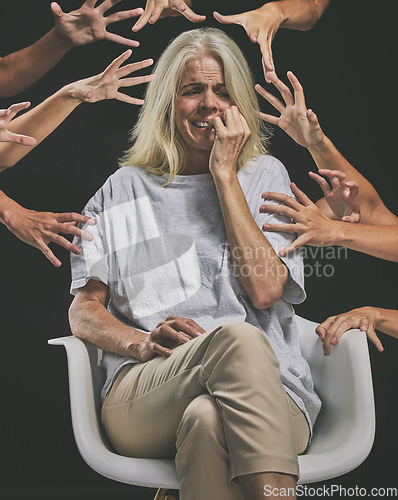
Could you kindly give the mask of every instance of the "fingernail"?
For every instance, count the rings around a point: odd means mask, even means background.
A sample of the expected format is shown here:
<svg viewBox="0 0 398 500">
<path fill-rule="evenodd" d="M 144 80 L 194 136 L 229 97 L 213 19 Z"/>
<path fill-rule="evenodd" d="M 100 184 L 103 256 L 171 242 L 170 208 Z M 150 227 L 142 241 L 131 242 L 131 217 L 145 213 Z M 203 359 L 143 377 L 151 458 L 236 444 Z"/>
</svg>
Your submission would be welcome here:
<svg viewBox="0 0 398 500">
<path fill-rule="evenodd" d="M 84 234 L 83 235 L 83 239 L 85 239 L 87 241 L 92 241 L 94 240 L 94 236 L 92 234 L 86 233 Z"/>
<path fill-rule="evenodd" d="M 202 335 L 202 333 L 200 332 L 195 332 L 195 336 L 198 337 Z"/>
<path fill-rule="evenodd" d="M 90 219 L 87 221 L 89 225 L 93 226 L 96 225 L 96 221 L 92 219 Z"/>
<path fill-rule="evenodd" d="M 263 224 L 262 228 L 264 229 L 264 230 L 269 228 L 269 224 Z"/>
</svg>

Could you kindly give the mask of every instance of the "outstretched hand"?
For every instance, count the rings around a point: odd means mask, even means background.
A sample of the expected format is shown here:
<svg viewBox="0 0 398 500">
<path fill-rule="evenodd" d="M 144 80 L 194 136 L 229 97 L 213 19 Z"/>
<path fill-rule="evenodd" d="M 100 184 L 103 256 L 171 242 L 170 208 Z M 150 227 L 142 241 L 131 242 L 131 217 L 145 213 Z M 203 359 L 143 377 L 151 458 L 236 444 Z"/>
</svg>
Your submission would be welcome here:
<svg viewBox="0 0 398 500">
<path fill-rule="evenodd" d="M 264 224 L 262 228 L 265 231 L 297 233 L 298 237 L 292 244 L 278 253 L 282 257 L 290 253 L 304 245 L 317 246 L 317 247 L 333 245 L 337 234 L 335 227 L 336 222 L 330 219 L 320 211 L 318 207 L 293 183 L 291 183 L 291 189 L 297 200 L 285 194 L 270 192 L 263 193 L 263 198 L 276 200 L 283 203 L 283 205 L 275 205 L 265 204 L 260 207 L 260 212 L 267 213 L 271 212 L 281 214 L 294 220 L 295 224 Z"/>
<path fill-rule="evenodd" d="M 272 3 L 268 3 L 257 9 L 239 14 L 233 15 L 225 16 L 215 11 L 213 15 L 218 22 L 225 24 L 237 24 L 242 26 L 253 43 L 258 43 L 260 47 L 265 78 L 269 84 L 271 74 L 275 69 L 272 53 L 272 43 L 282 21 L 279 9 L 275 7 Z"/>
<path fill-rule="evenodd" d="M 275 73 L 270 73 L 269 78 L 270 82 L 273 83 L 280 93 L 284 101 L 284 104 L 261 86 L 257 84 L 255 87 L 256 91 L 263 97 L 280 113 L 279 117 L 264 113 L 260 113 L 260 117 L 265 121 L 278 126 L 300 145 L 307 148 L 318 144 L 322 141 L 323 133 L 318 121 L 317 117 L 314 112 L 306 107 L 304 92 L 302 87 L 296 76 L 290 70 L 287 74 L 289 80 L 292 85 L 294 93 L 293 95 L 288 87 L 277 77 Z"/>
<path fill-rule="evenodd" d="M 106 29 L 110 24 L 141 15 L 143 11 L 142 7 L 126 11 L 118 12 L 105 16 L 105 13 L 122 0 L 105 0 L 97 7 L 95 7 L 97 0 L 86 0 L 84 4 L 78 9 L 65 14 L 57 2 L 51 2 L 51 8 L 55 21 L 55 30 L 58 35 L 72 46 L 79 46 L 88 44 L 102 40 L 106 40 L 137 48 L 139 42 L 121 36 L 110 32 Z"/>
<path fill-rule="evenodd" d="M 147 0 L 145 10 L 132 29 L 132 30 L 136 32 L 143 28 L 147 23 L 154 24 L 159 18 L 172 17 L 182 15 L 192 22 L 197 23 L 205 20 L 206 16 L 197 14 L 191 10 L 191 0 Z"/>
<path fill-rule="evenodd" d="M 326 200 L 331 210 L 338 219 L 347 222 L 359 223 L 360 219 L 360 208 L 358 198 L 358 184 L 354 181 L 348 181 L 346 174 L 337 170 L 319 169 L 319 175 L 313 172 L 309 172 L 310 177 L 318 183 L 323 191 Z M 326 176 L 331 180 L 332 190 L 328 183 L 321 175 Z"/>
<path fill-rule="evenodd" d="M 383 346 L 375 331 L 376 325 L 376 320 L 375 309 L 371 307 L 362 307 L 345 313 L 327 318 L 327 319 L 316 328 L 316 332 L 323 342 L 323 351 L 325 355 L 329 355 L 332 346 L 336 346 L 344 333 L 353 328 L 358 328 L 362 331 L 365 331 L 368 337 L 380 352 L 384 350 Z"/>
<path fill-rule="evenodd" d="M 59 234 L 69 234 L 83 238 L 90 242 L 94 239 L 92 235 L 76 227 L 76 223 L 88 223 L 93 226 L 96 222 L 88 217 L 77 213 L 64 213 L 38 212 L 24 208 L 16 203 L 14 203 L 10 211 L 5 224 L 12 233 L 22 241 L 40 250 L 54 266 L 59 267 L 62 263 L 55 256 L 48 246 L 51 241 L 65 248 L 71 252 L 77 255 L 81 253 L 81 249 Z"/>
<path fill-rule="evenodd" d="M 118 57 L 100 74 L 73 83 L 66 86 L 71 96 L 79 100 L 92 103 L 107 99 L 116 99 L 127 103 L 139 105 L 143 104 L 144 100 L 128 96 L 129 95 L 119 92 L 119 88 L 124 87 L 129 87 L 148 82 L 154 79 L 155 75 L 148 75 L 125 78 L 129 74 L 152 65 L 154 60 L 150 59 L 121 66 L 133 53 L 130 48 Z"/>
<path fill-rule="evenodd" d="M 36 139 L 32 137 L 24 135 L 14 133 L 7 130 L 9 126 L 11 121 L 19 111 L 26 109 L 30 106 L 30 102 L 22 102 L 24 103 L 15 104 L 11 105 L 8 109 L 4 110 L 0 110 L 0 142 L 12 142 L 27 146 L 34 146 L 36 143 Z"/>
</svg>

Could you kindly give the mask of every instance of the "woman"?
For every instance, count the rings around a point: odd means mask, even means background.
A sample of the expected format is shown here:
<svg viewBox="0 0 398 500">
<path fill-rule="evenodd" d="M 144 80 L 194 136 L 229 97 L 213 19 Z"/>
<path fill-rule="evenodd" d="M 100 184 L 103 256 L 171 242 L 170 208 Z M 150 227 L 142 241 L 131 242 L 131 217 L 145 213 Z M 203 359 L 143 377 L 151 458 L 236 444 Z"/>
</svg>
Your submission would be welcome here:
<svg viewBox="0 0 398 500">
<path fill-rule="evenodd" d="M 267 239 L 259 228 L 267 219 L 278 220 L 280 216 L 260 214 L 260 187 L 290 193 L 287 172 L 277 160 L 265 154 L 257 103 L 248 66 L 237 45 L 218 29 L 201 29 L 183 33 L 170 44 L 159 60 L 133 135 L 133 145 L 124 158 L 124 167 L 110 177 L 84 209 L 98 221 L 95 227 L 87 229 L 95 236 L 93 243 L 84 241 L 81 255 L 72 257 L 72 293 L 76 294 L 69 313 L 73 333 L 108 351 L 102 361 L 108 376 L 104 388 L 103 423 L 114 448 L 123 455 L 164 458 L 175 456 L 182 499 L 263 499 L 265 485 L 294 488 L 298 472 L 297 454 L 305 451 L 320 404 L 314 390 L 308 365 L 301 356 L 292 305 L 305 299 L 301 256 L 295 252 L 282 261 L 276 253 L 293 237 L 274 234 Z"/>
</svg>

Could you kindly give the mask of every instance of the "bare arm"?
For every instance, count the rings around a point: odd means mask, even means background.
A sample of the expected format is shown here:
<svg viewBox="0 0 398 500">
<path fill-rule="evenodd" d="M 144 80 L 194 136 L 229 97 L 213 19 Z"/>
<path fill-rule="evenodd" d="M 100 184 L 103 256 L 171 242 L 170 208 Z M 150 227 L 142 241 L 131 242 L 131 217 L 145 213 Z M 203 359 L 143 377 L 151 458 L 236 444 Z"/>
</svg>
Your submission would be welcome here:
<svg viewBox="0 0 398 500">
<path fill-rule="evenodd" d="M 203 333 L 203 329 L 192 320 L 185 318 L 170 316 L 160 323 L 149 333 L 142 332 L 126 325 L 117 320 L 106 308 L 109 301 L 109 289 L 104 283 L 91 279 L 85 286 L 79 289 L 71 305 L 69 312 L 69 317 L 72 334 L 104 350 L 123 356 L 134 357 L 144 362 L 152 358 L 157 354 L 168 357 L 172 354 L 172 347 L 189 341 Z"/>
<path fill-rule="evenodd" d="M 11 121 L 8 127 L 8 131 L 35 137 L 36 142 L 32 147 L 10 142 L 0 142 L 0 171 L 12 166 L 27 154 L 50 134 L 55 128 L 59 126 L 73 110 L 83 102 L 93 103 L 105 99 L 117 99 L 132 104 L 143 104 L 142 100 L 131 97 L 118 91 L 119 87 L 127 87 L 147 82 L 153 79 L 153 75 L 149 75 L 137 77 L 123 78 L 133 72 L 151 65 L 154 61 L 148 60 L 121 66 L 131 55 L 131 50 L 129 49 L 116 59 L 100 74 L 67 85 L 33 109 Z"/>
<path fill-rule="evenodd" d="M 210 158 L 210 170 L 213 176 L 222 211 L 235 273 L 256 308 L 263 309 L 269 307 L 281 297 L 288 275 L 288 270 L 255 222 L 246 201 L 236 174 L 236 161 L 240 150 L 244 145 L 250 134 L 247 123 L 234 105 L 225 112 L 225 126 L 220 117 L 215 118 L 214 123 L 216 131 L 216 138 Z M 234 136 L 235 130 L 239 130 L 239 140 Z"/>
<path fill-rule="evenodd" d="M 108 40 L 134 47 L 139 46 L 138 42 L 121 37 L 106 30 L 107 25 L 142 14 L 141 8 L 128 11 L 118 12 L 107 16 L 103 15 L 115 4 L 122 0 L 106 0 L 96 8 L 96 0 L 87 0 L 79 9 L 65 14 L 57 3 L 52 2 L 51 7 L 55 20 L 55 27 L 32 45 L 19 51 L 0 58 L 0 97 L 7 98 L 19 94 L 31 86 L 59 62 L 64 55 L 73 47 L 88 44 L 100 40 Z"/>
</svg>

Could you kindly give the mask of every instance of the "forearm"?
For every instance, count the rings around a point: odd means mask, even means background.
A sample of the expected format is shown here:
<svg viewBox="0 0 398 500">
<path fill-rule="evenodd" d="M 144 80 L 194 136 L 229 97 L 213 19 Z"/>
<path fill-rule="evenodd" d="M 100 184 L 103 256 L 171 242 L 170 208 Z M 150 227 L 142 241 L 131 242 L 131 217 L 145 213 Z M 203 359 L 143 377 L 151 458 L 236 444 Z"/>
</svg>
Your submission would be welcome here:
<svg viewBox="0 0 398 500">
<path fill-rule="evenodd" d="M 91 343 L 97 347 L 110 352 L 123 356 L 137 357 L 139 360 L 139 350 L 138 348 L 140 341 L 147 337 L 147 334 L 126 325 L 117 320 L 98 300 L 86 300 L 76 303 L 72 303 L 69 313 L 70 326 L 73 334 L 78 337 Z"/>
<path fill-rule="evenodd" d="M 54 28 L 32 45 L 14 53 L 8 55 L 0 59 L 0 98 L 6 98 L 14 96 L 22 92 L 30 87 L 52 68 L 56 65 L 72 46 L 68 42 L 57 35 Z"/>
<path fill-rule="evenodd" d="M 9 131 L 34 137 L 37 141 L 35 146 L 25 146 L 17 143 L 7 142 L 0 143 L 0 171 L 13 166 L 49 135 L 56 128 L 62 123 L 65 119 L 82 101 L 73 97 L 70 92 L 71 84 L 61 89 L 53 95 L 31 110 L 13 120 L 10 124 L 8 129 Z"/>
<path fill-rule="evenodd" d="M 334 237 L 331 243 L 368 254 L 369 255 L 394 262 L 398 262 L 398 226 L 376 226 L 335 221 L 331 223 L 335 225 Z"/>
<path fill-rule="evenodd" d="M 398 310 L 384 309 L 376 307 L 371 307 L 375 312 L 376 318 L 375 329 L 376 329 L 395 338 L 398 338 Z"/>
<path fill-rule="evenodd" d="M 288 29 L 301 30 L 303 31 L 311 29 L 318 21 L 329 4 L 329 0 L 280 0 L 275 2 L 271 2 L 272 6 L 280 11 L 281 17 L 283 19 L 280 27 Z"/>
<path fill-rule="evenodd" d="M 20 205 L 6 195 L 4 192 L 0 191 L 0 222 L 8 227 L 8 221 L 10 212 L 14 209 L 20 207 Z"/>
<path fill-rule="evenodd" d="M 330 139 L 324 135 L 322 141 L 315 146 L 310 146 L 308 149 L 312 156 L 316 164 L 318 169 L 338 170 L 346 174 L 348 180 L 352 180 L 357 182 L 359 190 L 359 203 L 361 211 L 361 222 L 365 224 L 380 224 L 374 219 L 386 219 L 386 223 L 394 224 L 394 220 L 390 216 L 391 212 L 386 208 L 377 192 L 369 181 L 358 172 L 341 154 L 333 144 Z"/>
<path fill-rule="evenodd" d="M 248 294 L 255 307 L 262 309 L 269 307 L 279 299 L 288 275 L 288 270 L 274 250 L 254 220 L 248 206 L 235 172 L 221 175 L 214 175 L 215 182 L 222 211 L 229 245 L 233 268 L 241 284 Z"/>
</svg>

